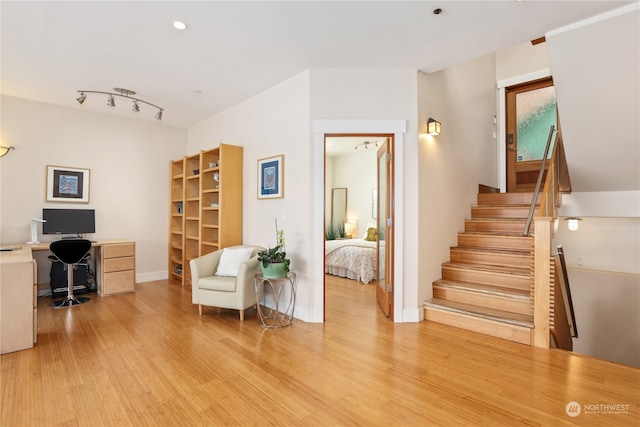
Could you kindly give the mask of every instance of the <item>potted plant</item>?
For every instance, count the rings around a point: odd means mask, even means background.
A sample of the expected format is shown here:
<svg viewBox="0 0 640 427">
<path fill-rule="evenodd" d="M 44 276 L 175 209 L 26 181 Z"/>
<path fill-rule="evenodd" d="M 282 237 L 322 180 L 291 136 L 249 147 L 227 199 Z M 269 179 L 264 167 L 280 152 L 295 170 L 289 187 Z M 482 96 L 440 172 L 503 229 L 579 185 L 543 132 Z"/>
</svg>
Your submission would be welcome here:
<svg viewBox="0 0 640 427">
<path fill-rule="evenodd" d="M 258 252 L 258 260 L 261 266 L 263 277 L 268 278 L 281 278 L 286 277 L 289 270 L 290 261 L 287 257 L 285 249 L 284 230 L 278 230 L 276 219 L 276 229 L 277 245 L 273 248 L 261 251 Z"/>
</svg>

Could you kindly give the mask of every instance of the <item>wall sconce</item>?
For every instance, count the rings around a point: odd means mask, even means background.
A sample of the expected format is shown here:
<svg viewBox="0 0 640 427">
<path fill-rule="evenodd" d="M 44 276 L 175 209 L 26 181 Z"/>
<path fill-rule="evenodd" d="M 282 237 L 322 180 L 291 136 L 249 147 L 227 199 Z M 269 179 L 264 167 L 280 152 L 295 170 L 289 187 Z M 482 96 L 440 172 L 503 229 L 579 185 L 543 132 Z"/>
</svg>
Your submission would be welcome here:
<svg viewBox="0 0 640 427">
<path fill-rule="evenodd" d="M 0 157 L 2 157 L 6 155 L 9 151 L 15 149 L 15 148 L 11 146 L 7 147 L 3 146 L 0 146 Z"/>
<path fill-rule="evenodd" d="M 439 135 L 441 130 L 441 124 L 440 122 L 433 119 L 434 118 L 429 118 L 427 122 L 427 133 L 431 135 Z"/>
<path fill-rule="evenodd" d="M 567 222 L 568 229 L 571 231 L 575 231 L 578 230 L 579 226 L 579 221 L 583 220 L 580 218 L 574 217 L 570 217 L 565 219 L 569 222 Z"/>
</svg>

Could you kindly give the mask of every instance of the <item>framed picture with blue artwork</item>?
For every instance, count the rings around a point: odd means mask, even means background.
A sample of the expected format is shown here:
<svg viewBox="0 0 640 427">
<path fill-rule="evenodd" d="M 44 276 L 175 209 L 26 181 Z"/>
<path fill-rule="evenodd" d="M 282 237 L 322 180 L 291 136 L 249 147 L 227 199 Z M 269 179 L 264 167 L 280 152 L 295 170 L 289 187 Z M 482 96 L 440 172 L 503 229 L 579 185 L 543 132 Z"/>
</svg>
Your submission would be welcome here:
<svg viewBox="0 0 640 427">
<path fill-rule="evenodd" d="M 282 155 L 271 157 L 258 160 L 258 199 L 284 198 L 284 156 Z"/>
<path fill-rule="evenodd" d="M 90 173 L 89 169 L 55 166 L 47 166 L 47 179 L 46 190 L 47 194 L 46 199 L 49 202 L 64 202 L 89 203 Z"/>
</svg>

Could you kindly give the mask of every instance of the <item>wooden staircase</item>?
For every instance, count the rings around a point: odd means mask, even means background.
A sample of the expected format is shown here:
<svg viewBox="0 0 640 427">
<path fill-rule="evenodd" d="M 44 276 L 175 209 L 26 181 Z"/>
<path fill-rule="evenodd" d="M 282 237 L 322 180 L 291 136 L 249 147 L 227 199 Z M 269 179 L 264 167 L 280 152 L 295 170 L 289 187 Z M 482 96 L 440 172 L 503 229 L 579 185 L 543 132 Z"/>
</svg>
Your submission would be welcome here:
<svg viewBox="0 0 640 427">
<path fill-rule="evenodd" d="M 533 312 L 531 289 L 532 237 L 522 236 L 533 193 L 478 193 L 477 204 L 471 208 L 471 219 L 465 220 L 465 231 L 458 234 L 458 246 L 450 248 L 450 261 L 442 263 L 442 278 L 433 283 L 433 299 L 423 304 L 425 319 L 525 344 L 532 344 Z"/>
</svg>

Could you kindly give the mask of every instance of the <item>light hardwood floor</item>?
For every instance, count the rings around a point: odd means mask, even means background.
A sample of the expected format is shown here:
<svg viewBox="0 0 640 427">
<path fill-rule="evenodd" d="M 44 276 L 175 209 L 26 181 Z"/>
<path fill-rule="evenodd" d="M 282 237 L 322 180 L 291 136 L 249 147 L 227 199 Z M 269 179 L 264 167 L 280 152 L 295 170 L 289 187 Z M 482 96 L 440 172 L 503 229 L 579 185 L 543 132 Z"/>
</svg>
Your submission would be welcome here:
<svg viewBox="0 0 640 427">
<path fill-rule="evenodd" d="M 188 290 L 173 282 L 161 281 L 136 284 L 137 293 L 103 298 L 92 295 L 92 302 L 71 308 L 49 309 L 49 297 L 39 300 L 39 343 L 32 349 L 1 356 L 1 426 L 195 426 L 208 425 L 305 426 L 357 425 L 372 426 L 454 426 L 583 425 L 587 426 L 640 425 L 640 370 L 557 350 L 538 349 L 432 323 L 393 324 L 382 316 L 375 304 L 375 288 L 344 279 L 328 279 L 326 321 L 323 325 L 296 321 L 289 327 L 270 331 L 259 326 L 252 308 L 241 323 L 236 311 L 206 308 L 201 318 Z M 568 417 L 566 407 L 569 402 L 578 402 L 583 412 L 576 417 Z M 615 405 L 619 413 L 602 413 L 612 409 L 602 405 Z"/>
</svg>

